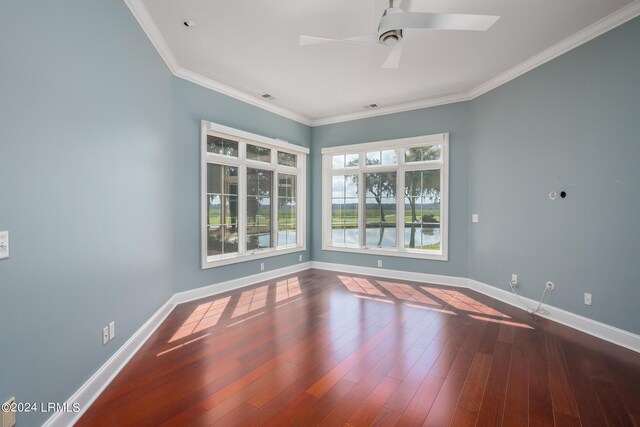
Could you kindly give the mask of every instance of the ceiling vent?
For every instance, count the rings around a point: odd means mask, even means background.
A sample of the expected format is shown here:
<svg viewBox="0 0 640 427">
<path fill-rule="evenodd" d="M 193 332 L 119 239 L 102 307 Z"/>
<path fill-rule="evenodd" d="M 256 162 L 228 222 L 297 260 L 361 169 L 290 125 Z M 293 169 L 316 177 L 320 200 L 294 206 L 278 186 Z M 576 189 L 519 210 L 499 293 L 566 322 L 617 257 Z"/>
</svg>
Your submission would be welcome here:
<svg viewBox="0 0 640 427">
<path fill-rule="evenodd" d="M 278 99 L 270 94 L 266 93 L 262 95 L 261 96 L 261 97 L 269 100 L 274 100 Z"/>
<path fill-rule="evenodd" d="M 378 106 L 378 104 L 372 103 L 374 104 L 369 104 L 362 107 L 365 109 L 370 109 L 377 108 Z"/>
</svg>

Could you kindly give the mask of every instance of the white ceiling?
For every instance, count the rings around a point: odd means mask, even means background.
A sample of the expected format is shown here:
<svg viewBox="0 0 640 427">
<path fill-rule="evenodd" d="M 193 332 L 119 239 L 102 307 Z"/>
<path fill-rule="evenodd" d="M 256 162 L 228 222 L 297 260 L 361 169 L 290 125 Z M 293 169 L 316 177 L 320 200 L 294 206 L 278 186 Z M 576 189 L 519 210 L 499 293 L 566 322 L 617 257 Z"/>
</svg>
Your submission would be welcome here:
<svg viewBox="0 0 640 427">
<path fill-rule="evenodd" d="M 625 20 L 639 13 L 636 0 L 412 0 L 411 11 L 501 15 L 500 20 L 487 32 L 418 30 L 406 30 L 403 56 L 398 70 L 381 69 L 389 48 L 385 46 L 344 43 L 298 46 L 298 38 L 300 34 L 336 38 L 375 33 L 381 15 L 388 3 L 383 0 L 259 0 L 125 0 L 165 58 L 170 57 L 173 67 L 214 87 L 228 87 L 232 93 L 261 105 L 268 103 L 275 112 L 290 112 L 301 121 L 316 124 L 364 114 L 363 105 L 377 103 L 382 109 L 378 111 L 407 109 L 405 104 L 426 105 L 423 100 L 461 99 L 478 88 L 557 44 L 596 23 L 626 7 Z M 274 95 L 278 100 L 266 101 L 259 98 L 264 92 Z M 196 22 L 195 28 L 187 28 L 182 23 L 186 18 Z"/>
</svg>

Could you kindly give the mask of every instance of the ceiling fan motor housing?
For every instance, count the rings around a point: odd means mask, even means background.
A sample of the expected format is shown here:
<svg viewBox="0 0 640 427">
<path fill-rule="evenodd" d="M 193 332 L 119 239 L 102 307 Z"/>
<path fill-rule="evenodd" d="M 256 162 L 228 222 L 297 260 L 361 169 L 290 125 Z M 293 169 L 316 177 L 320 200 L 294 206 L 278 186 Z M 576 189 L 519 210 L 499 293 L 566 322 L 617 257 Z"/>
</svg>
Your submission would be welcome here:
<svg viewBox="0 0 640 427">
<path fill-rule="evenodd" d="M 388 45 L 394 45 L 402 39 L 403 33 L 402 29 L 384 29 L 385 16 L 397 13 L 404 13 L 401 9 L 393 7 L 388 7 L 384 12 L 378 30 L 380 44 L 381 43 Z"/>
</svg>

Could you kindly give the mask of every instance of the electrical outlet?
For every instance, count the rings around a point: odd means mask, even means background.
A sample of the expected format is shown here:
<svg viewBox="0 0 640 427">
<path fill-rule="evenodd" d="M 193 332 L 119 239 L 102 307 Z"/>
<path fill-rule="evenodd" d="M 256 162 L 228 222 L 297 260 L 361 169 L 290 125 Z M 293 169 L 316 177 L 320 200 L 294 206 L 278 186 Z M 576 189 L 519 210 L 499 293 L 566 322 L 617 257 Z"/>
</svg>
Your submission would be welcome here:
<svg viewBox="0 0 640 427">
<path fill-rule="evenodd" d="M 553 282 L 549 281 L 546 284 L 546 289 L 549 290 L 554 290 L 555 288 L 555 284 Z"/>
<path fill-rule="evenodd" d="M 9 232 L 7 231 L 0 231 L 0 259 L 4 259 L 9 258 Z"/>
<path fill-rule="evenodd" d="M 109 327 L 107 326 L 102 329 L 102 337 L 103 345 L 106 345 L 109 341 Z"/>
<path fill-rule="evenodd" d="M 0 418 L 0 427 L 13 427 L 16 423 L 16 412 L 12 411 L 5 411 L 3 409 L 0 413 L 1 417 Z M 11 397 L 8 401 L 3 404 L 2 407 L 12 409 L 12 406 L 14 406 L 16 401 L 15 397 Z"/>
<path fill-rule="evenodd" d="M 377 267 L 382 267 L 382 260 L 377 260 Z"/>
<path fill-rule="evenodd" d="M 479 214 L 472 214 L 472 222 L 474 223 L 478 223 L 479 221 Z"/>
<path fill-rule="evenodd" d="M 109 323 L 109 341 L 113 340 L 115 337 L 115 321 L 113 321 Z"/>
<path fill-rule="evenodd" d="M 303 260 L 303 255 L 299 255 L 299 262 L 302 262 Z"/>
<path fill-rule="evenodd" d="M 260 271 L 264 271 L 265 267 L 264 263 L 260 263 Z"/>
<path fill-rule="evenodd" d="M 512 273 L 511 282 L 513 285 L 517 285 L 518 283 L 518 278 L 517 274 L 513 274 Z"/>
<path fill-rule="evenodd" d="M 590 293 L 584 293 L 584 304 L 590 306 L 592 305 L 592 294 Z"/>
</svg>

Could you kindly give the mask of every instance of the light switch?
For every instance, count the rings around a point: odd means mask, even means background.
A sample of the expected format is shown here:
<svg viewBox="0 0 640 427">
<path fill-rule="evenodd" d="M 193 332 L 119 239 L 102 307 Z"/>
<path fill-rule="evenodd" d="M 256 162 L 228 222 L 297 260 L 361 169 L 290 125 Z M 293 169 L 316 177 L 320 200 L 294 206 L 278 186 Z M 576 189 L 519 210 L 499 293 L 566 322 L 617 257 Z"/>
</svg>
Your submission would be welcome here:
<svg viewBox="0 0 640 427">
<path fill-rule="evenodd" d="M 479 214 L 472 214 L 472 222 L 474 223 L 478 223 L 479 221 Z"/>
<path fill-rule="evenodd" d="M 4 259 L 9 258 L 9 232 L 7 231 L 0 231 L 0 259 Z"/>
</svg>

